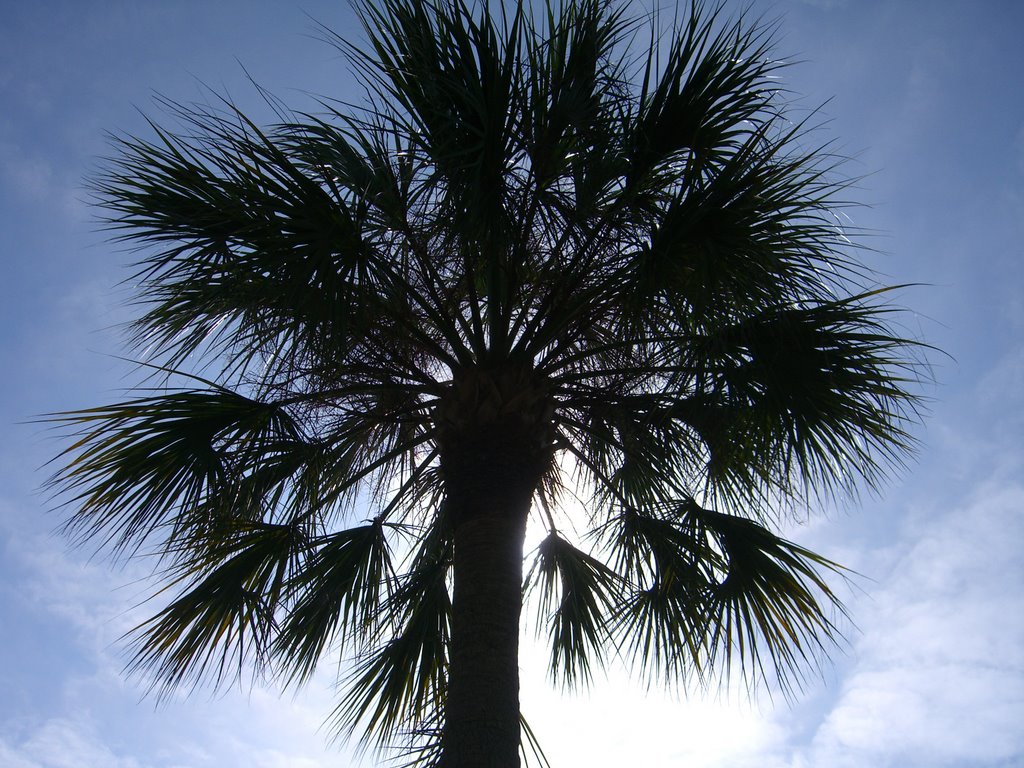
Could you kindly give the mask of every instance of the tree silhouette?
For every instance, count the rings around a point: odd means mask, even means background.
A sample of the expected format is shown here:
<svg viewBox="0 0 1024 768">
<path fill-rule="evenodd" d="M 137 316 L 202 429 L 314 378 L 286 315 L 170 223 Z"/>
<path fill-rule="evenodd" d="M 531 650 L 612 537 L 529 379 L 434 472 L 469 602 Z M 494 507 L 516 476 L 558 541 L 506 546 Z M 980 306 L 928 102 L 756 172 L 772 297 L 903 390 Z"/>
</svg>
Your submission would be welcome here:
<svg viewBox="0 0 1024 768">
<path fill-rule="evenodd" d="M 815 146 L 780 96 L 771 30 L 696 4 L 669 29 L 607 0 L 479 5 L 460 0 L 368 0 L 357 8 L 365 30 L 364 48 L 336 37 L 367 97 L 359 107 L 324 99 L 319 114 L 280 113 L 280 123 L 264 130 L 227 101 L 214 106 L 165 104 L 179 124 L 173 131 L 153 122 L 151 138 L 121 137 L 93 187 L 115 236 L 139 249 L 134 284 L 140 309 L 130 340 L 159 377 L 120 403 L 54 415 L 75 436 L 52 482 L 72 511 L 68 531 L 124 557 L 158 554 L 158 581 L 173 597 L 133 633 L 131 669 L 147 674 L 159 690 L 229 682 L 249 668 L 301 684 L 326 653 L 350 659 L 335 724 L 405 748 L 415 762 L 452 768 L 518 765 L 521 741 L 518 654 L 523 599 L 535 599 L 541 629 L 550 636 L 552 677 L 569 684 L 589 682 L 593 668 L 620 657 L 653 680 L 707 682 L 726 669 L 791 685 L 836 637 L 837 599 L 825 578 L 840 567 L 772 532 L 786 511 L 877 484 L 911 446 L 906 427 L 915 417 L 918 346 L 895 332 L 889 307 L 839 220 L 847 184 L 827 146 Z M 545 531 L 524 573 L 524 539 L 528 521 Z"/>
</svg>

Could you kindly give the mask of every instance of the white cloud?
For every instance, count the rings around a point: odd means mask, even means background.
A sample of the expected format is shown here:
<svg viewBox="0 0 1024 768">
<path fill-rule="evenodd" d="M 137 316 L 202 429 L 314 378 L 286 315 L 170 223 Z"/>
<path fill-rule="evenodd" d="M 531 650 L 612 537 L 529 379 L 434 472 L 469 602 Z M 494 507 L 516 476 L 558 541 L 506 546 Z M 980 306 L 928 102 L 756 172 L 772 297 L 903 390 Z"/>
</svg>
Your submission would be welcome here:
<svg viewBox="0 0 1024 768">
<path fill-rule="evenodd" d="M 315 677 L 294 699 L 282 695 L 274 688 L 174 695 L 163 706 L 144 696 L 143 683 L 123 677 L 124 645 L 118 638 L 154 611 L 154 604 L 138 606 L 139 600 L 152 591 L 152 584 L 140 579 L 145 570 L 142 566 L 111 572 L 107 562 L 85 560 L 82 553 L 68 552 L 63 539 L 30 530 L 33 523 L 14 514 L 14 507 L 0 502 L 0 540 L 6 540 L 5 564 L 12 575 L 0 588 L 0 609 L 14 601 L 36 613 L 56 618 L 62 628 L 61 639 L 66 651 L 48 659 L 26 658 L 26 668 L 51 670 L 61 681 L 41 710 L 33 698 L 32 711 L 0 719 L 0 767 L 9 768 L 212 768 L 223 765 L 244 765 L 256 768 L 316 768 L 357 764 L 343 748 L 330 746 L 321 726 L 335 704 L 329 671 Z M 31 685 L 31 680 L 14 673 L 14 685 Z M 17 690 L 6 693 L 17 699 Z"/>
<path fill-rule="evenodd" d="M 65 539 L 28 529 L 32 521 L 20 520 L 13 506 L 0 505 L 0 530 L 8 545 L 6 556 L 18 566 L 11 591 L 21 600 L 60 618 L 75 630 L 79 642 L 89 645 L 98 652 L 138 623 L 147 609 L 132 609 L 148 593 L 142 589 L 139 580 L 145 572 L 139 567 L 128 568 L 112 573 L 107 562 L 101 559 L 85 560 L 86 552 L 70 550 Z"/>
<path fill-rule="evenodd" d="M 948 511 L 933 509 L 916 516 L 910 530 L 911 543 L 863 618 L 864 634 L 855 647 L 856 664 L 844 680 L 838 701 L 821 724 L 807 752 L 809 764 L 863 768 L 992 764 L 1024 759 L 1024 734 L 1018 726 L 1024 719 L 1024 564 L 1018 548 L 1024 537 L 1024 486 L 985 484 L 966 503 Z"/>
<path fill-rule="evenodd" d="M 131 757 L 118 755 L 101 742 L 92 727 L 85 723 L 61 718 L 54 718 L 23 734 L 13 737 L 0 735 L 0 764 L 9 768 L 143 768 L 143 764 Z"/>
</svg>

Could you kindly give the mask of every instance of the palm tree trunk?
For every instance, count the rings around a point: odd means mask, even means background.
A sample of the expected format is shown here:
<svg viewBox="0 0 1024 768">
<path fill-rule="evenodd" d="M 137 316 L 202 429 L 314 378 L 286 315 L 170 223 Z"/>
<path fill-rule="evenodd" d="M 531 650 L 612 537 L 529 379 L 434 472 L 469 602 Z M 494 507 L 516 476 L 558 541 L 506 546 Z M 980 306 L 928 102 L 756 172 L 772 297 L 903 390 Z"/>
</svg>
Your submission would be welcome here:
<svg viewBox="0 0 1024 768">
<path fill-rule="evenodd" d="M 452 385 L 437 407 L 436 419 L 446 502 L 453 526 L 454 553 L 453 572 L 454 586 L 442 768 L 518 768 L 520 741 L 519 681 L 518 662 L 525 529 L 532 499 L 546 470 L 550 468 L 554 438 L 553 405 L 546 380 L 537 376 L 529 364 L 509 364 L 492 368 L 471 367 L 454 371 Z"/>
<path fill-rule="evenodd" d="M 449 682 L 442 768 L 518 768 L 520 739 L 518 654 L 522 589 L 523 547 L 529 499 L 522 510 L 501 510 L 507 514 L 482 514 L 463 520 L 454 531 L 454 587 Z"/>
</svg>

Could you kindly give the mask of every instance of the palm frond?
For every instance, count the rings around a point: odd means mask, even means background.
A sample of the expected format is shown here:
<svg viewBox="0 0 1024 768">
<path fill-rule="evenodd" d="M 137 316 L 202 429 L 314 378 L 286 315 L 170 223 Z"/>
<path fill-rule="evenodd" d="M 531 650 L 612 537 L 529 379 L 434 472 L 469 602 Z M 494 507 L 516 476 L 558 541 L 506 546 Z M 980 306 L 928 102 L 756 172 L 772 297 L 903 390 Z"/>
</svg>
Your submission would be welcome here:
<svg viewBox="0 0 1024 768">
<path fill-rule="evenodd" d="M 216 553 L 208 553 L 202 566 L 193 566 L 192 579 L 172 602 L 151 619 L 132 630 L 130 671 L 150 677 L 150 685 L 165 694 L 181 687 L 193 687 L 208 679 L 217 687 L 241 678 L 247 663 L 253 663 L 257 671 L 265 668 L 275 623 L 275 615 L 286 582 L 299 564 L 306 543 L 301 531 L 291 526 L 259 524 L 218 543 Z"/>
<path fill-rule="evenodd" d="M 290 574 L 282 589 L 287 609 L 279 624 L 271 650 L 279 669 L 284 671 L 289 682 L 306 680 L 312 675 L 325 650 L 336 640 L 340 649 L 346 648 L 350 640 L 358 649 L 371 641 L 379 629 L 378 620 L 382 603 L 386 603 L 394 587 L 395 575 L 391 551 L 383 521 L 376 520 L 369 524 L 344 530 L 309 544 L 303 568 Z"/>
<path fill-rule="evenodd" d="M 409 566 L 373 619 L 379 636 L 368 637 L 366 646 L 346 680 L 346 691 L 331 718 L 338 731 L 351 732 L 358 724 L 381 745 L 403 741 L 411 748 L 437 738 L 436 727 L 442 716 L 446 688 L 451 606 L 447 578 L 451 563 L 451 540 L 447 522 L 441 514 L 423 534 L 409 556 Z"/>
<path fill-rule="evenodd" d="M 841 639 L 838 621 L 845 616 L 837 595 L 828 582 L 829 575 L 845 577 L 845 570 L 833 562 L 781 538 L 754 520 L 704 509 L 691 498 L 650 511 L 624 510 L 602 531 L 601 544 L 611 555 L 617 571 L 627 575 L 633 587 L 618 606 L 614 630 L 621 646 L 646 679 L 660 678 L 669 685 L 692 678 L 705 685 L 735 671 L 751 686 L 765 680 L 780 684 L 787 692 L 800 683 L 806 667 L 818 664 Z"/>
<path fill-rule="evenodd" d="M 603 654 L 610 636 L 608 624 L 620 587 L 619 577 L 600 561 L 578 549 L 555 532 L 551 532 L 539 545 L 535 561 L 526 578 L 524 594 L 536 588 L 539 592 L 538 631 L 546 622 L 551 642 L 550 673 L 553 679 L 561 679 L 567 685 L 588 684 L 592 677 L 592 660 L 603 666 Z"/>
<path fill-rule="evenodd" d="M 837 622 L 845 615 L 837 595 L 829 585 L 826 575 L 844 575 L 844 569 L 828 559 L 783 539 L 752 520 L 702 509 L 691 503 L 688 514 L 694 515 L 722 552 L 725 562 L 725 579 L 711 585 L 706 603 L 709 662 L 714 663 L 724 653 L 723 665 L 727 671 L 738 664 L 740 673 L 751 683 L 764 679 L 777 681 L 787 694 L 800 684 L 807 668 L 816 666 L 841 640 Z"/>
<path fill-rule="evenodd" d="M 259 402 L 223 388 L 214 390 L 190 390 L 158 394 L 101 407 L 52 415 L 46 419 L 70 428 L 75 441 L 58 457 L 65 465 L 50 481 L 76 509 L 68 524 L 68 530 L 84 539 L 98 536 L 118 554 L 131 554 L 153 535 L 167 536 L 169 543 L 192 527 L 207 530 L 226 514 L 243 524 L 262 519 L 261 499 L 240 493 L 239 466 L 231 459 L 258 455 L 266 459 L 280 454 L 283 447 L 304 444 L 300 427 L 278 403 Z"/>
<path fill-rule="evenodd" d="M 832 301 L 772 308 L 732 326 L 724 326 L 694 345 L 693 358 L 708 382 L 706 397 L 680 406 L 677 415 L 699 433 L 710 451 L 709 476 L 719 494 L 734 499 L 749 497 L 751 489 L 763 484 L 789 495 L 813 488 L 815 493 L 852 492 L 863 482 L 874 488 L 914 445 L 908 429 L 918 418 L 916 399 L 906 388 L 918 375 L 917 351 L 922 345 L 891 335 L 884 324 L 893 310 L 868 303 L 879 291 Z"/>
</svg>

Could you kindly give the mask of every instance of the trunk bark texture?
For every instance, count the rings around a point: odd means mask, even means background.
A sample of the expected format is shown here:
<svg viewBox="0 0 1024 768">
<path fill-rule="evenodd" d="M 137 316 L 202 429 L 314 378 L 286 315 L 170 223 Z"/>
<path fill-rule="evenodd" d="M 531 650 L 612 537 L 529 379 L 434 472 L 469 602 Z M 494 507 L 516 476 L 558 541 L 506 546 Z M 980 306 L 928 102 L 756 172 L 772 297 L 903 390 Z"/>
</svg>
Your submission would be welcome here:
<svg viewBox="0 0 1024 768">
<path fill-rule="evenodd" d="M 465 521 L 455 531 L 453 614 L 443 767 L 448 768 L 517 768 L 519 764 L 520 727 L 518 653 L 521 605 L 523 547 L 526 515 L 482 515 Z"/>
<path fill-rule="evenodd" d="M 518 768 L 520 740 L 518 655 L 521 607 L 524 535 L 532 498 L 551 462 L 553 437 L 552 402 L 545 382 L 535 375 L 529 366 L 511 366 L 494 370 L 468 369 L 457 372 L 447 396 L 439 404 L 436 415 L 446 499 L 453 526 L 454 545 L 452 618 L 448 684 L 441 764 L 442 768 Z"/>
</svg>

